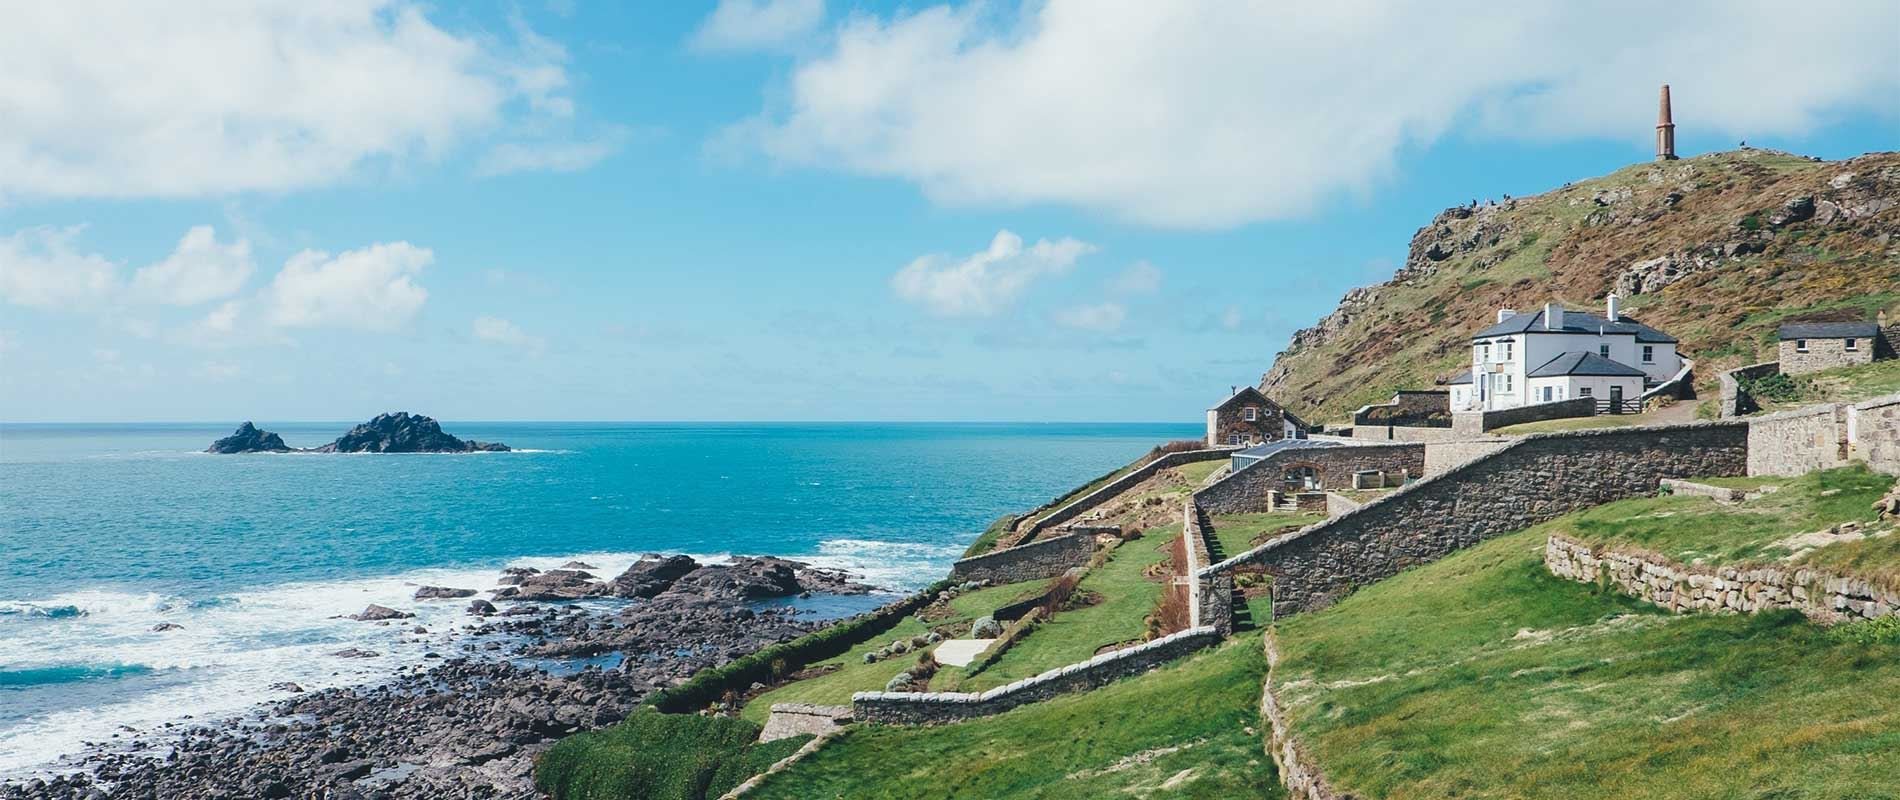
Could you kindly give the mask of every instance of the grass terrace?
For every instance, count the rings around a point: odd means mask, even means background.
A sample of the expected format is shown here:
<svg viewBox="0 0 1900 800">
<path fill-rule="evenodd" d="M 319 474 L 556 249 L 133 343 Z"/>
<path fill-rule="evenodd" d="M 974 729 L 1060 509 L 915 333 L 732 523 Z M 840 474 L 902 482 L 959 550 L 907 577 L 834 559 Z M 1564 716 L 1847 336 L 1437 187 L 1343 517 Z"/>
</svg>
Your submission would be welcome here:
<svg viewBox="0 0 1900 800">
<path fill-rule="evenodd" d="M 1632 499 L 1604 505 L 1548 523 L 1543 529 L 1592 543 L 1627 546 L 1652 551 L 1681 562 L 1729 565 L 1772 562 L 1804 565 L 1892 580 L 1900 575 L 1900 536 L 1892 536 L 1893 524 L 1879 525 L 1870 505 L 1894 486 L 1895 478 L 1855 466 L 1812 473 L 1796 479 L 1750 478 L 1709 479 L 1708 483 L 1746 489 L 1775 485 L 1780 490 L 1732 506 L 1708 498 L 1688 495 Z M 1859 523 L 1860 530 L 1830 535 L 1827 531 L 1844 523 Z"/>
<path fill-rule="evenodd" d="M 1327 514 L 1319 512 L 1308 512 L 1295 514 L 1265 512 L 1240 514 L 1210 515 L 1209 520 L 1212 526 L 1214 537 L 1226 557 L 1237 555 L 1275 536 L 1295 530 L 1326 519 Z"/>
<path fill-rule="evenodd" d="M 887 800 L 961 798 L 1195 798 L 1284 798 L 1271 761 L 1261 750 L 1258 705 L 1265 666 L 1258 635 L 1250 635 L 1154 671 L 1088 693 L 1060 697 L 987 718 L 933 727 L 859 726 L 760 786 L 752 798 L 881 798 Z"/>
<path fill-rule="evenodd" d="M 868 664 L 864 663 L 864 654 L 876 651 L 893 641 L 923 634 L 936 627 L 955 627 L 959 636 L 966 636 L 973 620 L 1011 602 L 1039 593 L 1048 581 L 1038 580 L 990 587 L 956 596 L 947 603 L 949 613 L 929 612 L 927 622 L 914 615 L 904 619 L 891 629 L 837 657 L 813 663 L 804 671 L 809 677 L 779 686 L 751 699 L 741 710 L 741 717 L 763 725 L 773 703 L 808 703 L 828 705 L 849 705 L 853 692 L 882 690 L 891 678 L 917 662 L 915 653 L 895 656 Z"/>
<path fill-rule="evenodd" d="M 1547 533 L 1576 521 L 1566 517 L 1549 526 L 1501 537 L 1360 590 L 1328 610 L 1296 616 L 1277 625 L 1283 659 L 1274 680 L 1295 731 L 1337 790 L 1371 798 L 1836 798 L 1892 798 L 1900 780 L 1900 637 L 1865 622 L 1824 630 L 1792 612 L 1749 616 L 1671 615 L 1632 599 L 1549 576 L 1539 555 Z"/>
</svg>

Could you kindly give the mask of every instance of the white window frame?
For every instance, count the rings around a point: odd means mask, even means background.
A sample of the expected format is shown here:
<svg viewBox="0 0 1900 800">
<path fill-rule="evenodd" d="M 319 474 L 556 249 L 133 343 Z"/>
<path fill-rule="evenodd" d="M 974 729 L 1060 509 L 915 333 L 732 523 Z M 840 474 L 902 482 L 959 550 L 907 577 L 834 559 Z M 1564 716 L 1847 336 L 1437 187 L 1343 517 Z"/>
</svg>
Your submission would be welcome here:
<svg viewBox="0 0 1900 800">
<path fill-rule="evenodd" d="M 1514 340 L 1505 340 L 1502 344 L 1503 351 L 1500 360 L 1504 362 L 1509 362 L 1514 360 Z"/>
<path fill-rule="evenodd" d="M 1593 397 L 1593 388 L 1588 386 L 1579 387 L 1579 397 Z"/>
<path fill-rule="evenodd" d="M 1479 361 L 1482 363 L 1491 363 L 1491 342 L 1484 342 L 1479 344 Z"/>
<path fill-rule="evenodd" d="M 1641 359 L 1642 363 L 1649 364 L 1655 363 L 1654 354 L 1655 345 L 1641 345 Z"/>
<path fill-rule="evenodd" d="M 1849 337 L 1844 339 L 1844 348 L 1845 352 L 1859 352 L 1858 338 L 1854 337 Z"/>
<path fill-rule="evenodd" d="M 1611 345 L 1607 343 L 1600 344 L 1598 352 L 1601 358 L 1609 359 L 1611 355 Z"/>
<path fill-rule="evenodd" d="M 1236 433 L 1230 433 L 1228 444 L 1233 445 L 1240 445 L 1240 434 Z"/>
<path fill-rule="evenodd" d="M 1253 422 L 1258 421 L 1259 416 L 1257 407 L 1249 406 L 1244 408 L 1244 420 L 1248 422 Z"/>
<path fill-rule="evenodd" d="M 1800 353 L 1808 353 L 1809 351 L 1808 339 L 1797 339 L 1795 342 L 1795 352 Z"/>
</svg>

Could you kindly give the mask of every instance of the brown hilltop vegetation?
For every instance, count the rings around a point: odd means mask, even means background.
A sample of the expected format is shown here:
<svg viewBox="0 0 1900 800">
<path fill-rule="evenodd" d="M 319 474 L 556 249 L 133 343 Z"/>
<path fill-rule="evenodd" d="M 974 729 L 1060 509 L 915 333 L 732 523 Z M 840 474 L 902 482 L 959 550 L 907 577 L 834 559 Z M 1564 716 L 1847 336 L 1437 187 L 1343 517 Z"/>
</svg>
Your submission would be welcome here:
<svg viewBox="0 0 1900 800">
<path fill-rule="evenodd" d="M 1900 314 L 1900 153 L 1876 153 L 1833 163 L 1769 150 L 1747 149 L 1633 166 L 1532 197 L 1443 211 L 1413 237 L 1405 265 L 1386 283 L 1354 289 L 1316 326 L 1299 331 L 1262 379 L 1261 390 L 1308 418 L 1337 418 L 1366 403 L 1383 401 L 1397 388 L 1422 388 L 1461 370 L 1471 334 L 1494 320 L 1497 307 L 1532 309 L 1552 300 L 1599 313 L 1609 291 L 1623 296 L 1625 314 L 1677 336 L 1686 355 L 1697 361 L 1697 388 L 1711 397 L 1717 370 L 1773 358 L 1775 329 L 1789 319 L 1870 319 L 1878 309 Z"/>
</svg>

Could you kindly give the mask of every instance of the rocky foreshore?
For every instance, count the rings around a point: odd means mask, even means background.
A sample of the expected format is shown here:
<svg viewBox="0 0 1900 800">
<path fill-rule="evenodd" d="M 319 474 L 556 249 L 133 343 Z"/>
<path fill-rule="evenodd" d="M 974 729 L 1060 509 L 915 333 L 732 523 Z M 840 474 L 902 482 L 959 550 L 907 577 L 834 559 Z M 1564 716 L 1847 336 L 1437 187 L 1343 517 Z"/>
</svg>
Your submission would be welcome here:
<svg viewBox="0 0 1900 800">
<path fill-rule="evenodd" d="M 696 672 L 823 626 L 783 608 L 757 608 L 757 600 L 822 592 L 862 594 L 871 591 L 843 574 L 777 558 L 739 558 L 728 564 L 700 564 L 684 556 L 648 556 L 612 580 L 597 579 L 579 562 L 546 572 L 517 567 L 504 571 L 493 603 L 458 587 L 419 587 L 416 602 L 462 602 L 481 623 L 455 640 L 453 652 L 429 653 L 430 663 L 404 668 L 383 685 L 307 691 L 291 684 L 271 687 L 291 695 L 240 717 L 201 724 L 188 718 L 74 755 L 65 775 L 0 785 L 0 799 L 183 798 L 363 798 L 529 798 L 539 796 L 531 782 L 533 757 L 564 735 L 617 723 L 654 690 L 682 681 Z M 396 609 L 374 606 L 349 618 L 394 628 L 392 637 L 423 634 Z M 549 602 L 576 598 L 620 598 L 624 604 Z M 341 651 L 333 657 L 380 657 L 369 651 Z"/>
</svg>

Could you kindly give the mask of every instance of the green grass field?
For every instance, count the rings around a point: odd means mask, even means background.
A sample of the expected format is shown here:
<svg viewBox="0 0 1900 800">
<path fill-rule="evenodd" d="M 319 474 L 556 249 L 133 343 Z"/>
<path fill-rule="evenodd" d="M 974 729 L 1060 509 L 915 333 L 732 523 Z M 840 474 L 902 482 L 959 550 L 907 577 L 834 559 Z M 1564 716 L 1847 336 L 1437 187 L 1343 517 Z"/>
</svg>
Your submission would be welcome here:
<svg viewBox="0 0 1900 800">
<path fill-rule="evenodd" d="M 1283 659 L 1274 680 L 1295 728 L 1336 789 L 1369 798 L 1891 798 L 1900 794 L 1900 636 L 1863 644 L 1808 623 L 1793 612 L 1746 616 L 1674 616 L 1614 593 L 1552 577 L 1541 567 L 1540 550 L 1548 532 L 1572 521 L 1568 517 L 1545 527 L 1499 538 L 1362 589 L 1332 608 L 1278 623 Z"/>
<path fill-rule="evenodd" d="M 1683 563 L 1736 564 L 1777 562 L 1808 565 L 1890 579 L 1900 574 L 1900 536 L 1874 536 L 1852 541 L 1834 541 L 1797 535 L 1822 532 L 1841 523 L 1856 522 L 1877 529 L 1871 503 L 1894 485 L 1895 479 L 1856 465 L 1777 482 L 1781 490 L 1737 505 L 1724 505 L 1706 497 L 1682 496 L 1633 499 L 1601 506 L 1548 523 L 1546 529 L 1592 543 L 1631 546 L 1656 552 Z"/>
<path fill-rule="evenodd" d="M 798 736 L 757 744 L 760 726 L 745 720 L 685 714 L 664 714 L 647 708 L 633 714 L 621 724 L 563 739 L 537 760 L 536 785 L 558 800 L 705 800 L 715 798 L 800 748 L 811 736 Z"/>
<path fill-rule="evenodd" d="M 1263 752 L 1257 712 L 1265 666 L 1257 633 L 1091 693 L 1060 697 L 993 717 L 949 725 L 919 728 L 860 726 L 764 783 L 750 798 L 886 800 L 965 798 L 1021 798 L 1049 800 L 1108 798 L 1284 798 L 1271 761 Z"/>
<path fill-rule="evenodd" d="M 1213 472 L 1228 465 L 1229 461 L 1225 459 L 1215 459 L 1217 460 L 1202 461 L 1177 467 L 1174 469 L 1186 479 L 1190 487 L 1199 487 Z"/>
<path fill-rule="evenodd" d="M 1885 360 L 1857 366 L 1837 368 L 1793 377 L 1796 389 L 1792 396 L 1781 399 L 1761 401 L 1762 411 L 1766 413 L 1826 402 L 1855 402 L 1900 392 L 1900 360 Z"/>
<path fill-rule="evenodd" d="M 931 687 L 936 691 L 983 691 L 1089 658 L 1103 645 L 1140 640 L 1146 633 L 1146 617 L 1154 609 L 1162 591 L 1162 583 L 1143 576 L 1144 569 L 1167 560 L 1167 544 L 1179 535 L 1179 525 L 1149 531 L 1144 537 L 1121 544 L 1106 562 L 1092 570 L 1077 587 L 1077 592 L 1100 595 L 1100 603 L 1060 612 L 1041 624 L 980 673 L 964 676 L 961 668 L 944 666 Z"/>
<path fill-rule="evenodd" d="M 1213 528 L 1214 537 L 1228 558 L 1244 552 L 1266 539 L 1278 534 L 1291 531 L 1326 519 L 1327 515 L 1320 512 L 1310 512 L 1295 514 L 1265 512 L 1261 513 L 1210 515 L 1209 520 Z"/>
</svg>

